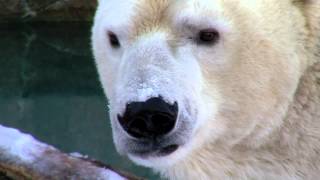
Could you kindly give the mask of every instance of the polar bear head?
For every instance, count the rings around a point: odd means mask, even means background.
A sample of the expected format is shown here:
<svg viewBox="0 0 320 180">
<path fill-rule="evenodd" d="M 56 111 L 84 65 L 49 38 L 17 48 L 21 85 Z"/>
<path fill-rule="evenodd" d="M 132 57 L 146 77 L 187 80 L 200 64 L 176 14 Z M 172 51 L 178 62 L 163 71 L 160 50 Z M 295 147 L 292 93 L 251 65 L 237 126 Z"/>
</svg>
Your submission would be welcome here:
<svg viewBox="0 0 320 180">
<path fill-rule="evenodd" d="M 109 102 L 110 116 L 113 132 L 114 142 L 119 153 L 126 155 L 135 162 L 150 167 L 160 168 L 173 166 L 205 146 L 219 144 L 225 146 L 231 146 L 241 143 L 248 146 L 258 147 L 266 141 L 271 133 L 281 125 L 289 105 L 292 100 L 301 75 L 308 63 L 302 55 L 304 50 L 302 42 L 305 37 L 304 26 L 299 9 L 292 0 L 254 0 L 147 0 L 100 0 L 95 19 L 92 38 L 93 50 L 100 79 Z"/>
</svg>

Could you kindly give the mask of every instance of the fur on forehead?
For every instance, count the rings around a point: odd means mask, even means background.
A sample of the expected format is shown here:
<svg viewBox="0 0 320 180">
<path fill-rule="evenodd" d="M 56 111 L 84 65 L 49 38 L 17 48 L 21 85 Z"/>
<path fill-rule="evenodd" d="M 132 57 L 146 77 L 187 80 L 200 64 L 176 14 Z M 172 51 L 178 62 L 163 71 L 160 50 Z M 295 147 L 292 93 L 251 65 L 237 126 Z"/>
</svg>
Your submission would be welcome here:
<svg viewBox="0 0 320 180">
<path fill-rule="evenodd" d="M 161 28 L 165 27 L 167 24 L 165 19 L 167 19 L 166 16 L 168 8 L 171 2 L 171 0 L 141 0 L 136 6 L 136 12 L 137 12 L 134 18 L 134 27 L 135 31 L 133 34 L 134 38 L 144 33 L 150 32 L 150 31 Z"/>
<path fill-rule="evenodd" d="M 221 8 L 217 8 L 219 4 L 218 0 L 212 1 L 214 0 L 190 0 L 186 1 L 182 0 L 140 0 L 135 6 L 135 16 L 132 18 L 134 23 L 133 22 L 134 31 L 132 34 L 133 39 L 143 34 L 154 31 L 160 30 L 164 30 L 168 31 L 170 30 L 169 25 L 177 19 L 172 19 L 172 17 L 180 16 L 185 17 L 189 16 L 185 14 L 192 14 L 193 19 L 195 18 L 194 15 L 198 16 L 198 10 L 201 9 L 202 14 L 218 14 L 222 12 L 216 12 Z M 187 10 L 186 13 L 181 14 L 181 11 L 176 12 L 177 8 L 180 10 L 184 9 Z M 183 18 L 178 20 L 184 20 Z"/>
</svg>

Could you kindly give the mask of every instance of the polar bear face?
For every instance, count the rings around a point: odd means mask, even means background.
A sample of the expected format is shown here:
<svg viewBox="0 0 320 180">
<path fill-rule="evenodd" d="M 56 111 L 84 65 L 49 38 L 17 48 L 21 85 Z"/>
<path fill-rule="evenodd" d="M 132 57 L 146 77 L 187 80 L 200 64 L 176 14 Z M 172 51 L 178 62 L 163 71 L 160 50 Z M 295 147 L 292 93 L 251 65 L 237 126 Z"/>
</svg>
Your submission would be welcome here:
<svg viewBox="0 0 320 180">
<path fill-rule="evenodd" d="M 260 146 L 276 128 L 281 125 L 305 65 L 299 61 L 299 52 L 304 48 L 298 43 L 303 25 L 295 22 L 298 12 L 289 0 L 280 1 L 220 0 L 191 0 L 187 1 L 177 0 L 100 0 L 94 23 L 92 39 L 93 50 L 101 82 L 109 102 L 110 116 L 113 132 L 114 142 L 119 153 L 126 155 L 134 161 L 145 166 L 159 168 L 172 166 L 208 144 L 230 146 L 241 143 L 253 147 Z M 146 115 L 140 112 L 152 113 Z"/>
</svg>

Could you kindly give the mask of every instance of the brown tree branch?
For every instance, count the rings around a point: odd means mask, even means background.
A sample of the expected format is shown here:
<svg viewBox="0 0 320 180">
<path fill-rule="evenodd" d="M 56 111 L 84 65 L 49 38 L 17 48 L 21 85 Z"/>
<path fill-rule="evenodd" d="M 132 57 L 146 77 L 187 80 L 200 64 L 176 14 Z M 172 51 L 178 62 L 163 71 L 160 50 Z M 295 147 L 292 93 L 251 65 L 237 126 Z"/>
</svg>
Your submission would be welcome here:
<svg viewBox="0 0 320 180">
<path fill-rule="evenodd" d="M 124 179 L 135 180 L 142 179 L 127 173 L 116 170 L 100 162 L 82 157 L 77 157 L 63 153 L 51 146 L 40 142 L 34 139 L 32 136 L 22 133 L 15 129 L 5 127 L 0 125 L 0 172 L 2 172 L 0 176 L 13 179 L 57 180 L 71 179 L 82 180 L 120 180 Z"/>
</svg>

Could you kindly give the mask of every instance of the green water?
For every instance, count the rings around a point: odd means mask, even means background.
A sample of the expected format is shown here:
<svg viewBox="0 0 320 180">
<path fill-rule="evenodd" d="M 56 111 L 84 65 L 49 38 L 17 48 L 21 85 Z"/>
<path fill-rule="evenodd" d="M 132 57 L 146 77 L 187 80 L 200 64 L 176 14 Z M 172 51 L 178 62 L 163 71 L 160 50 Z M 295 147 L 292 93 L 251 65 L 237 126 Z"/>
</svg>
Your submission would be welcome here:
<svg viewBox="0 0 320 180">
<path fill-rule="evenodd" d="M 149 170 L 138 167 L 125 158 L 119 156 L 116 152 L 112 141 L 110 124 L 108 119 L 106 101 L 98 80 L 90 49 L 90 24 L 49 24 L 41 23 L 29 25 L 5 24 L 0 25 L 0 124 L 17 128 L 32 135 L 38 139 L 54 146 L 66 152 L 78 152 L 99 160 L 115 167 L 149 179 L 160 179 Z"/>
</svg>

